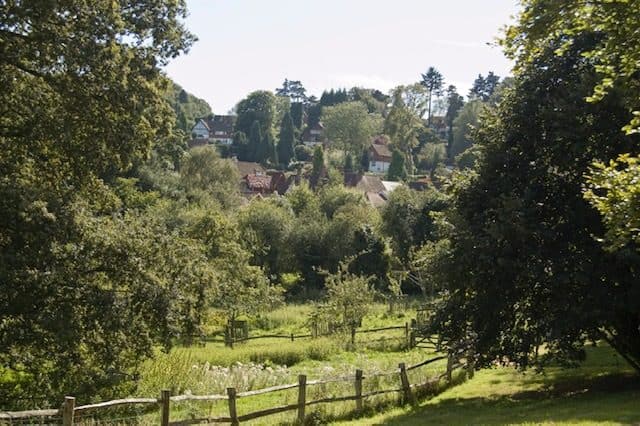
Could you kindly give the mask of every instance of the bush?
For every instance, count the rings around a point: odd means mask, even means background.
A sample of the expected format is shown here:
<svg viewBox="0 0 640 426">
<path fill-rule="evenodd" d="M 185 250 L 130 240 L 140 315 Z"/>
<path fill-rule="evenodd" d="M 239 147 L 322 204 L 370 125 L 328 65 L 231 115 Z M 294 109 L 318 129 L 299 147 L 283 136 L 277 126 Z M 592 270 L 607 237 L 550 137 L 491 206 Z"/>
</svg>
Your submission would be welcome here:
<svg viewBox="0 0 640 426">
<path fill-rule="evenodd" d="M 294 148 L 295 158 L 299 161 L 311 161 L 313 157 L 313 149 L 310 147 L 300 144 L 302 145 L 298 145 Z"/>
</svg>

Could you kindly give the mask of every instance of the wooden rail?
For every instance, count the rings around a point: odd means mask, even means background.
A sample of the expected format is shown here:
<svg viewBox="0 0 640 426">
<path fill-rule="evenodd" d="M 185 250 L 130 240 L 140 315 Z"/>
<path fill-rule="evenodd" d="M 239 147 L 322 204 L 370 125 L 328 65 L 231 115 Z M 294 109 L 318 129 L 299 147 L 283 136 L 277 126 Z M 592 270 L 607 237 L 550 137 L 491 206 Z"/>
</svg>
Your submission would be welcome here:
<svg viewBox="0 0 640 426">
<path fill-rule="evenodd" d="M 286 384 L 237 393 L 235 388 L 227 388 L 227 394 L 201 395 L 183 395 L 171 396 L 168 390 L 163 390 L 159 398 L 127 398 L 86 405 L 75 406 L 75 398 L 66 396 L 64 406 L 60 409 L 36 410 L 13 412 L 0 412 L 0 423 L 8 423 L 17 419 L 52 417 L 62 415 L 63 425 L 73 425 L 75 415 L 113 407 L 146 404 L 156 404 L 161 411 L 161 426 L 177 426 L 210 423 L 229 423 L 233 425 L 250 420 L 285 412 L 297 410 L 297 419 L 301 422 L 305 419 L 306 407 L 319 404 L 349 401 L 355 401 L 354 409 L 358 412 L 363 412 L 363 399 L 389 393 L 399 393 L 403 403 L 415 403 L 415 390 L 431 386 L 444 378 L 450 383 L 452 371 L 466 365 L 450 354 L 432 358 L 411 366 L 400 363 L 397 368 L 387 372 L 365 375 L 362 370 L 357 370 L 353 376 L 308 381 L 306 375 L 299 375 L 297 383 Z M 189 401 L 219 401 L 227 400 L 229 416 L 195 418 L 169 422 L 171 404 Z M 298 388 L 297 403 L 267 408 L 239 415 L 236 406 L 237 399 L 254 397 L 260 395 Z M 353 382 L 354 394 L 324 398 L 307 401 L 307 387 L 338 382 Z M 444 359 L 448 359 L 446 371 L 429 379 L 425 383 L 410 384 L 407 372 Z M 400 388 L 377 389 L 366 393 L 361 392 L 363 380 L 382 376 L 397 376 Z"/>
</svg>

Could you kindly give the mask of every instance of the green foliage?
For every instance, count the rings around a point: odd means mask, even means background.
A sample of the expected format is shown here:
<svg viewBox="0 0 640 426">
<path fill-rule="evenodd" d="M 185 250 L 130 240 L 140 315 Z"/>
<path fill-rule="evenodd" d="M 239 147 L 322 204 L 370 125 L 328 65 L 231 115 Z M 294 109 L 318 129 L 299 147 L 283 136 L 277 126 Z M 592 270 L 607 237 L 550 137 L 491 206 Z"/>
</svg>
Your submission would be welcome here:
<svg viewBox="0 0 640 426">
<path fill-rule="evenodd" d="M 417 84 L 412 86 L 400 86 L 394 90 L 393 99 L 393 103 L 384 123 L 384 133 L 389 136 L 394 145 L 402 152 L 409 161 L 408 168 L 411 173 L 413 170 L 413 161 L 412 154 L 413 150 L 419 143 L 418 137 L 425 128 L 424 124 L 421 117 L 424 113 L 425 95 L 423 86 Z"/>
<path fill-rule="evenodd" d="M 473 100 L 480 100 L 484 102 L 488 102 L 492 97 L 500 81 L 500 77 L 496 75 L 490 71 L 485 78 L 480 73 L 474 82 L 472 87 L 469 93 L 469 98 Z"/>
<path fill-rule="evenodd" d="M 186 92 L 183 88 L 174 82 L 170 82 L 167 92 L 165 96 L 178 118 L 176 127 L 188 135 L 198 119 L 202 118 L 212 113 L 211 108 L 206 101 Z"/>
<path fill-rule="evenodd" d="M 297 145 L 294 149 L 295 158 L 299 161 L 311 161 L 313 157 L 313 150 L 311 147 L 303 145 Z"/>
<path fill-rule="evenodd" d="M 193 193 L 201 191 L 218 201 L 223 207 L 228 208 L 239 205 L 239 185 L 240 177 L 237 169 L 231 160 L 225 159 L 221 159 L 215 148 L 206 146 L 191 149 L 187 155 L 183 159 L 180 170 L 180 174 L 182 182 L 187 190 Z"/>
<path fill-rule="evenodd" d="M 387 175 L 387 179 L 393 181 L 404 180 L 407 176 L 407 171 L 405 165 L 405 159 L 403 154 L 398 150 L 393 149 L 391 163 L 388 170 Z"/>
<path fill-rule="evenodd" d="M 468 102 L 463 106 L 458 115 L 453 122 L 453 131 L 452 142 L 450 150 L 450 156 L 454 158 L 472 146 L 474 142 L 471 138 L 471 130 L 478 125 L 479 119 L 484 107 L 484 103 L 478 100 L 473 100 Z"/>
<path fill-rule="evenodd" d="M 240 211 L 238 219 L 240 233 L 245 241 L 245 246 L 253 255 L 252 263 L 262 267 L 270 274 L 276 274 L 283 270 L 290 270 L 287 264 L 288 251 L 286 247 L 286 240 L 292 230 L 293 218 L 293 212 L 289 206 L 284 203 L 280 203 L 270 199 L 265 200 L 255 199 Z"/>
<path fill-rule="evenodd" d="M 284 165 L 288 165 L 291 160 L 295 158 L 294 147 L 295 143 L 294 124 L 291 115 L 287 112 L 282 120 L 280 131 L 280 137 L 277 149 L 279 162 Z"/>
<path fill-rule="evenodd" d="M 362 320 L 369 311 L 370 306 L 373 302 L 375 293 L 370 283 L 371 277 L 360 276 L 354 275 L 347 271 L 347 266 L 343 265 L 336 273 L 327 275 L 325 285 L 327 291 L 326 302 L 326 307 L 332 314 L 333 318 L 339 318 L 342 325 L 350 330 L 354 330 L 361 325 Z"/>
<path fill-rule="evenodd" d="M 249 135 L 253 132 L 254 122 L 258 122 L 261 136 L 272 132 L 273 125 L 276 121 L 276 98 L 271 92 L 265 91 L 256 91 L 251 93 L 244 99 L 240 101 L 236 107 L 237 118 L 235 130 L 245 133 L 245 135 Z"/>
<path fill-rule="evenodd" d="M 421 83 L 426 89 L 428 94 L 428 124 L 431 125 L 431 114 L 432 98 L 442 96 L 442 88 L 444 84 L 444 80 L 442 74 L 433 67 L 429 67 L 426 73 L 421 75 L 422 78 Z"/>
<path fill-rule="evenodd" d="M 636 252 L 608 252 L 592 237 L 603 233 L 602 219 L 583 197 L 584 176 L 593 158 L 609 161 L 638 146 L 638 140 L 619 131 L 628 118 L 625 94 L 614 89 L 598 103 L 585 102 L 598 76 L 592 60 L 584 55 L 601 39 L 599 35 L 584 33 L 575 37 L 572 45 L 558 54 L 558 49 L 565 44 L 562 38 L 555 40 L 525 63 L 520 64 L 518 79 L 499 105 L 479 126 L 474 138 L 483 147 L 483 155 L 474 172 L 462 176 L 454 188 L 453 209 L 446 215 L 451 247 L 432 276 L 441 278 L 448 294 L 435 324 L 441 335 L 456 339 L 474 332 L 479 363 L 490 366 L 496 359 L 508 359 L 521 367 L 546 365 L 554 358 L 567 364 L 582 359 L 584 340 L 606 338 L 618 352 L 640 370 L 640 340 L 636 338 L 640 298 L 637 275 L 639 258 Z M 544 345 L 544 353 L 537 350 Z"/>
<path fill-rule="evenodd" d="M 432 212 L 443 212 L 448 205 L 448 199 L 445 195 L 434 190 L 419 192 L 401 186 L 392 192 L 387 203 L 381 212 L 383 232 L 390 238 L 394 254 L 403 260 L 408 259 L 411 247 L 418 247 L 428 241 L 434 241 L 440 238 L 437 225 Z"/>
<path fill-rule="evenodd" d="M 312 175 L 316 177 L 316 178 L 320 176 L 325 166 L 324 161 L 324 153 L 321 145 L 317 145 L 314 149 L 312 163 L 313 168 L 312 171 Z"/>
<path fill-rule="evenodd" d="M 614 160 L 610 160 L 608 164 L 595 162 L 587 177 L 587 189 L 584 194 L 585 198 L 596 208 L 601 215 L 607 229 L 604 239 L 607 247 L 611 250 L 619 250 L 631 245 L 636 251 L 640 245 L 640 158 L 632 157 L 628 154 L 623 154 Z"/>
<path fill-rule="evenodd" d="M 418 156 L 418 167 L 423 170 L 434 170 L 438 165 L 443 163 L 446 159 L 446 145 L 442 143 L 427 143 L 421 150 Z"/>
<path fill-rule="evenodd" d="M 341 103 L 337 105 L 324 108 L 322 114 L 322 121 L 324 125 L 326 135 L 330 141 L 345 151 L 351 152 L 357 155 L 371 143 L 372 137 L 380 132 L 382 128 L 382 117 L 378 114 L 370 114 L 366 106 L 362 102 L 355 101 Z"/>
<path fill-rule="evenodd" d="M 130 181 L 118 181 L 114 178 L 138 164 L 148 155 L 154 141 L 170 142 L 175 118 L 164 97 L 169 83 L 159 68 L 188 48 L 194 39 L 181 24 L 187 12 L 184 1 L 135 1 L 122 4 L 106 1 L 17 3 L 4 7 L 1 23 L 0 90 L 0 200 L 0 363 L 21 385 L 1 391 L 2 408 L 25 403 L 24 396 L 58 403 L 63 395 L 73 394 L 84 399 L 107 398 L 128 389 L 127 380 L 158 343 L 167 347 L 178 334 L 197 332 L 202 304 L 213 281 L 199 244 L 174 233 L 152 215 L 135 211 L 145 200 Z M 101 179 L 115 183 L 124 200 L 120 199 Z M 165 157 L 160 145 L 155 155 Z"/>
</svg>

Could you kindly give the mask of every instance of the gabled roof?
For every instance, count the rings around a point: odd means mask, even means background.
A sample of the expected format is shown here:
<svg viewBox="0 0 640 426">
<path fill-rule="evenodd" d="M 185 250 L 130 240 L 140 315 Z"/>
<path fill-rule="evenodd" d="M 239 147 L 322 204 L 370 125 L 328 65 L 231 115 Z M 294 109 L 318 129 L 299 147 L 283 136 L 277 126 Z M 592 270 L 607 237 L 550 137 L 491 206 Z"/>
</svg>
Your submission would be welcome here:
<svg viewBox="0 0 640 426">
<path fill-rule="evenodd" d="M 364 192 L 372 192 L 377 193 L 384 192 L 385 188 L 380 178 L 376 176 L 365 175 L 355 174 L 349 174 L 345 176 L 345 186 L 349 187 L 353 187 Z"/>
<path fill-rule="evenodd" d="M 371 145 L 371 149 L 373 156 L 374 161 L 378 161 L 385 160 L 391 161 L 392 154 L 387 145 L 379 144 L 375 143 Z"/>
<path fill-rule="evenodd" d="M 229 135 L 233 134 L 235 122 L 236 117 L 232 115 L 214 115 L 209 121 L 209 125 L 210 131 L 214 133 L 217 132 L 223 132 Z"/>
</svg>

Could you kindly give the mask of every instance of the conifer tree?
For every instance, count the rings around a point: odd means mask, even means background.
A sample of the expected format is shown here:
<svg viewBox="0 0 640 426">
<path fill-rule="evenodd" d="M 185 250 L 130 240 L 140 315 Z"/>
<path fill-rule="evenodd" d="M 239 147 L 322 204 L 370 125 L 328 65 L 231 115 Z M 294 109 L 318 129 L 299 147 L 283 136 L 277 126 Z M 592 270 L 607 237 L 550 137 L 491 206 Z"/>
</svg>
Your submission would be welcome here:
<svg viewBox="0 0 640 426">
<path fill-rule="evenodd" d="M 278 142 L 277 151 L 279 162 L 285 166 L 287 166 L 294 157 L 294 146 L 295 142 L 294 127 L 293 121 L 290 113 L 286 113 L 281 123 L 279 144 Z"/>
</svg>

